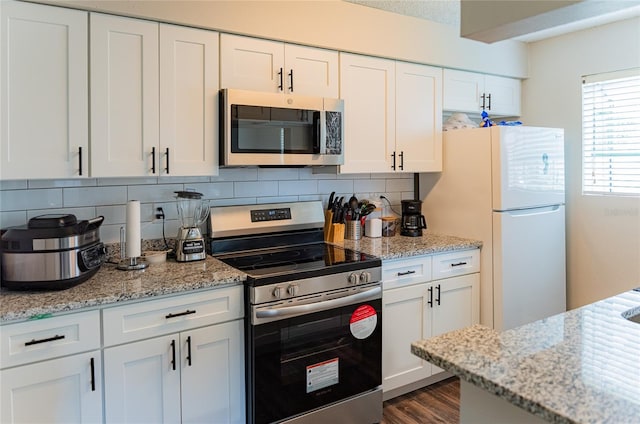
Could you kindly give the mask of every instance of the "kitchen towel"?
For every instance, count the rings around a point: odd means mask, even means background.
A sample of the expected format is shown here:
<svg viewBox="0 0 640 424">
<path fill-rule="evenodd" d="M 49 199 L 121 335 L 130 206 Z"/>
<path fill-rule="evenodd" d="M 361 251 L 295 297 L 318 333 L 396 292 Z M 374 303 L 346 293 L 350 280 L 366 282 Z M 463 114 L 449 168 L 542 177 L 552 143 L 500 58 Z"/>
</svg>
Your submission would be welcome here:
<svg viewBox="0 0 640 424">
<path fill-rule="evenodd" d="M 127 203 L 126 210 L 126 256 L 129 258 L 141 257 L 141 251 L 140 208 L 140 202 L 137 200 L 132 200 Z"/>
</svg>

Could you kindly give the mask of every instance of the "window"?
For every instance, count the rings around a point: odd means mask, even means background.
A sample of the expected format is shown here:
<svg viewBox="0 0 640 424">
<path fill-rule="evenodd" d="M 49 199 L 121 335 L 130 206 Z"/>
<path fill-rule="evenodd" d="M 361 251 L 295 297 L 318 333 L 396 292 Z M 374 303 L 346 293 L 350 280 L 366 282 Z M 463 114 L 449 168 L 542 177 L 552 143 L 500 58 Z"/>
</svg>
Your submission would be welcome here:
<svg viewBox="0 0 640 424">
<path fill-rule="evenodd" d="M 584 76 L 582 87 L 582 101 L 583 175 L 583 194 L 632 195 L 640 195 L 640 67 L 635 69 L 603 74 Z"/>
</svg>

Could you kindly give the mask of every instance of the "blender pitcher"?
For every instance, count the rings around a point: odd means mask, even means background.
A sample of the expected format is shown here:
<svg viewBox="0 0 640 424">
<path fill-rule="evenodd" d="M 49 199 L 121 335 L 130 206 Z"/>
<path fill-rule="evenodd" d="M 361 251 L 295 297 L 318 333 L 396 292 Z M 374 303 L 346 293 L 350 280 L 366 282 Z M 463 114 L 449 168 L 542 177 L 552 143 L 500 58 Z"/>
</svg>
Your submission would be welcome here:
<svg viewBox="0 0 640 424">
<path fill-rule="evenodd" d="M 206 259 L 205 242 L 199 227 L 205 222 L 209 214 L 209 206 L 208 201 L 202 199 L 203 194 L 193 191 L 176 191 L 177 207 L 178 214 L 182 224 L 178 231 L 178 235 L 176 241 L 176 260 L 179 262 L 201 260 Z"/>
</svg>

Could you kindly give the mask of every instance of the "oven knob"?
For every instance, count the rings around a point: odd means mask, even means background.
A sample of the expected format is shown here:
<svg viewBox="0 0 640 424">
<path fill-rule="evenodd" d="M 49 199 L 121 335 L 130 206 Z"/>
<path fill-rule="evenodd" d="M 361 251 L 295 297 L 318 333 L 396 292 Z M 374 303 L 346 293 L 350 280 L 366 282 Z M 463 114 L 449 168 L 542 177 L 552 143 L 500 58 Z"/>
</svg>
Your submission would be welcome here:
<svg viewBox="0 0 640 424">
<path fill-rule="evenodd" d="M 278 299 L 281 298 L 282 294 L 282 288 L 278 286 L 274 288 L 272 293 L 274 297 Z"/>
<path fill-rule="evenodd" d="M 360 283 L 366 283 L 370 282 L 371 276 L 371 274 L 370 273 L 365 271 L 360 274 L 359 279 Z"/>
<path fill-rule="evenodd" d="M 359 279 L 358 275 L 355 273 L 351 273 L 348 277 L 348 282 L 353 285 L 357 284 Z"/>
<path fill-rule="evenodd" d="M 299 286 L 295 284 L 290 284 L 287 289 L 287 293 L 291 296 L 295 296 L 297 295 L 299 290 Z"/>
</svg>

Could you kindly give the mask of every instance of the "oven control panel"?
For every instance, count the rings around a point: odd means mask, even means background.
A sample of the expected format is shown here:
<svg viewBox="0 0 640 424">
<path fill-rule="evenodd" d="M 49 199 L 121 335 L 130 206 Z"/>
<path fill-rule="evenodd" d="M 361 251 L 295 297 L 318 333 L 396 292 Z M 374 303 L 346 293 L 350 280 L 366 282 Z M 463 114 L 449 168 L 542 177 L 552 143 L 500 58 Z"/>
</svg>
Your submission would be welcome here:
<svg viewBox="0 0 640 424">
<path fill-rule="evenodd" d="M 275 221 L 280 220 L 284 220 L 291 219 L 291 208 L 275 208 L 271 209 L 250 210 L 251 218 L 251 222 Z"/>
</svg>

